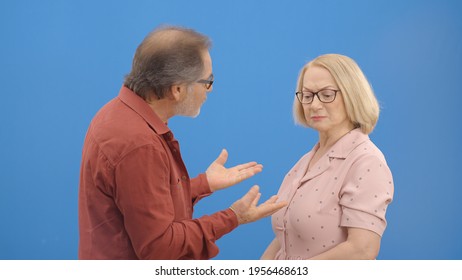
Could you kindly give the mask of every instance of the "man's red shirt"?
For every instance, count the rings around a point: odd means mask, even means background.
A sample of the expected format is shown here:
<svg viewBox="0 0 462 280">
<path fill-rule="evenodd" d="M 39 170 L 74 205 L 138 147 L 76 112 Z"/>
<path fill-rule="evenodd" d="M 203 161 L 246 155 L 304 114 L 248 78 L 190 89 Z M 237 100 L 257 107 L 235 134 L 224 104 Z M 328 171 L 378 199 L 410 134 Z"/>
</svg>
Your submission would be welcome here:
<svg viewBox="0 0 462 280">
<path fill-rule="evenodd" d="M 215 241 L 238 226 L 236 215 L 229 209 L 196 219 L 192 218 L 193 206 L 198 200 L 211 194 L 205 174 L 191 180 L 181 157 L 179 145 L 169 128 L 160 119 L 146 102 L 126 87 L 122 87 L 118 96 L 103 107 L 93 119 L 88 130 L 83 148 L 81 168 L 79 196 L 79 228 L 80 232 L 79 251 L 79 259 L 208 259 L 217 255 L 218 251 Z"/>
</svg>

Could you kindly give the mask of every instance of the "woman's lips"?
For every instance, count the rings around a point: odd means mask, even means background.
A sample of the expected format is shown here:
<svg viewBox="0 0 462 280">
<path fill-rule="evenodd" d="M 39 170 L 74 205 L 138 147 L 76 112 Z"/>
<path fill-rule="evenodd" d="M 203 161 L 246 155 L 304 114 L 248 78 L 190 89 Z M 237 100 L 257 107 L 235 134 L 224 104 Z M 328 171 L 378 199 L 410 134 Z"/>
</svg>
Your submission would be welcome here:
<svg viewBox="0 0 462 280">
<path fill-rule="evenodd" d="M 315 121 L 321 120 L 327 117 L 323 116 L 312 116 L 311 119 Z"/>
</svg>

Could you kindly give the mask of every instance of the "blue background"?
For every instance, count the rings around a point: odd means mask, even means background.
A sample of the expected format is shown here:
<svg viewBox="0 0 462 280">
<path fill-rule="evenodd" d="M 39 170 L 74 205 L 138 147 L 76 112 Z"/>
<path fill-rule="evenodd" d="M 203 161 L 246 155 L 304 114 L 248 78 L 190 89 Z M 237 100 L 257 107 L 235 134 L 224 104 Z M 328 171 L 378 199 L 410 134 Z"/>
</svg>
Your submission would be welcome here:
<svg viewBox="0 0 462 280">
<path fill-rule="evenodd" d="M 395 198 L 388 211 L 388 227 L 383 237 L 379 259 L 462 259 L 461 182 L 461 167 L 457 163 L 462 157 L 461 140 L 462 16 L 462 2 L 445 0 L 425 1 L 211 1 L 57 1 L 2 1 L 0 5 L 0 68 L 1 93 L 0 112 L 0 259 L 76 259 L 78 242 L 77 199 L 81 149 L 88 124 L 99 108 L 118 94 L 124 75 L 129 72 L 134 51 L 146 34 L 159 24 L 166 23 L 191 27 L 211 37 L 213 41 L 212 55 L 216 80 L 213 91 L 196 119 L 178 117 L 171 119 L 170 126 L 181 143 L 183 156 L 192 177 L 204 171 L 224 147 L 230 152 L 228 166 L 254 160 L 264 164 L 264 171 L 248 181 L 204 199 L 196 208 L 197 217 L 226 208 L 245 193 L 252 184 L 260 184 L 264 200 L 276 192 L 285 174 L 317 141 L 316 132 L 294 125 L 291 109 L 298 72 L 306 62 L 323 53 L 342 53 L 355 59 L 369 78 L 382 107 L 379 123 L 371 138 L 386 156 L 395 179 Z M 273 237 L 270 218 L 242 226 L 218 241 L 221 252 L 215 259 L 258 259 Z"/>
</svg>

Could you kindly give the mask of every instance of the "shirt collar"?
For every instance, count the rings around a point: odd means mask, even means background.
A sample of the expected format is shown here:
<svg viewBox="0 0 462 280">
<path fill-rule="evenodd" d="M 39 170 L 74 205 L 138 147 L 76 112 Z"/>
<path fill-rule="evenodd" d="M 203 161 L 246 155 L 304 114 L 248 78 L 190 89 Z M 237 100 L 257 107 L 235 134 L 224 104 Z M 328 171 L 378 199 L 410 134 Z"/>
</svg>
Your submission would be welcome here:
<svg viewBox="0 0 462 280">
<path fill-rule="evenodd" d="M 118 97 L 122 102 L 132 109 L 142 117 L 152 128 L 156 133 L 161 134 L 165 134 L 171 131 L 167 126 L 157 115 L 147 103 L 147 102 L 140 97 L 130 89 L 124 86 L 123 85 L 120 91 Z"/>
<path fill-rule="evenodd" d="M 346 134 L 335 143 L 330 149 L 327 154 L 329 158 L 345 158 L 358 146 L 368 140 L 369 140 L 369 136 L 363 133 L 360 128 L 356 128 Z"/>
</svg>

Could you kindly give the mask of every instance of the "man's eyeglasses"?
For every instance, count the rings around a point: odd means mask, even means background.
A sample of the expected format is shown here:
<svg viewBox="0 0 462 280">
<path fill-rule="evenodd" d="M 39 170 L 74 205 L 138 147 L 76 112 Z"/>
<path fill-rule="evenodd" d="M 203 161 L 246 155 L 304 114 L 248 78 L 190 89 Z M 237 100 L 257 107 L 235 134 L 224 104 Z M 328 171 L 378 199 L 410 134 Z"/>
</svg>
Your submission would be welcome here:
<svg viewBox="0 0 462 280">
<path fill-rule="evenodd" d="M 199 83 L 204 84 L 207 90 L 210 89 L 214 81 L 214 77 L 212 73 L 208 79 L 201 79 L 195 82 Z"/>
<path fill-rule="evenodd" d="M 296 92 L 297 99 L 298 99 L 300 103 L 305 104 L 310 104 L 314 101 L 314 96 L 317 96 L 319 101 L 323 103 L 330 103 L 334 101 L 336 97 L 337 92 L 341 91 L 339 90 L 328 89 L 324 89 L 317 92 L 304 91 Z"/>
</svg>

